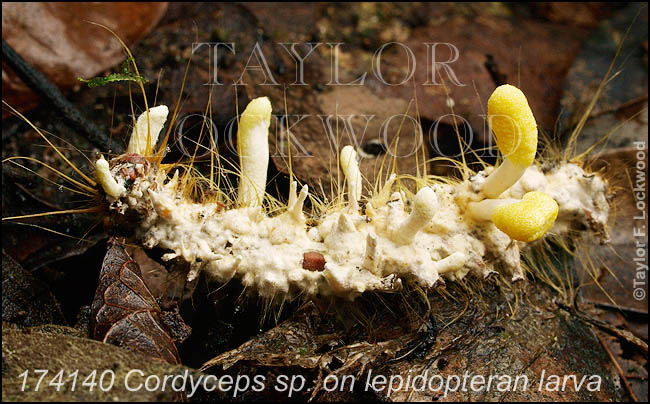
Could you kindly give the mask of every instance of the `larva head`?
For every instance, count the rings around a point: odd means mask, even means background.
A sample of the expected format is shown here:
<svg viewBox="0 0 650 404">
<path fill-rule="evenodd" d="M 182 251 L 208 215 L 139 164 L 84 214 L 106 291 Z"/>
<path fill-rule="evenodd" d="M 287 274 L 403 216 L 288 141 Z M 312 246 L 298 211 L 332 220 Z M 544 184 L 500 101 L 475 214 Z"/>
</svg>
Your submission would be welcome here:
<svg viewBox="0 0 650 404">
<path fill-rule="evenodd" d="M 538 134 L 536 121 L 523 92 L 514 86 L 506 84 L 495 89 L 488 101 L 488 121 L 496 137 L 497 144 L 502 154 L 514 164 L 526 167 L 532 164 L 536 153 L 538 138 Z"/>
<path fill-rule="evenodd" d="M 550 196 L 542 192 L 534 192 L 526 193 L 521 201 L 512 203 L 505 204 L 495 207 L 492 213 L 492 220 L 496 227 L 505 233 L 511 238 L 518 241 L 531 242 L 536 240 L 543 236 L 553 225 L 557 217 L 559 208 L 557 202 Z"/>
<path fill-rule="evenodd" d="M 157 165 L 152 163 L 143 156 L 138 154 L 123 154 L 108 161 L 101 157 L 95 162 L 95 175 L 101 188 L 105 193 L 105 197 L 108 204 L 108 214 L 104 223 L 114 235 L 130 236 L 153 208 L 144 196 L 150 190 L 160 189 L 157 183 L 164 177 L 164 173 L 159 172 Z"/>
</svg>

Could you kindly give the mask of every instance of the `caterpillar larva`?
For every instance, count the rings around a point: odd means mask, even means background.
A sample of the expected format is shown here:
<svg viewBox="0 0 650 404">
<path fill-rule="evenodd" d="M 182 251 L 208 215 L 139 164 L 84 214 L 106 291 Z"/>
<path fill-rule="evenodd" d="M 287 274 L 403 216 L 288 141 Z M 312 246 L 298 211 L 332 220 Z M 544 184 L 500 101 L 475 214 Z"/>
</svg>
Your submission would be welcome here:
<svg viewBox="0 0 650 404">
<path fill-rule="evenodd" d="M 135 235 L 146 248 L 159 247 L 169 251 L 162 259 L 181 258 L 190 264 L 190 280 L 203 270 L 221 283 L 238 277 L 244 286 L 264 297 L 280 295 L 335 295 L 351 299 L 366 291 L 394 292 L 406 282 L 414 282 L 425 288 L 433 288 L 447 280 L 457 280 L 467 276 L 486 277 L 498 271 L 514 280 L 522 279 L 521 251 L 548 232 L 560 235 L 583 228 L 603 234 L 609 210 L 606 182 L 597 175 L 589 175 L 578 165 L 565 162 L 545 171 L 533 163 L 537 147 L 537 129 L 535 119 L 524 94 L 514 86 L 504 85 L 496 89 L 488 103 L 489 120 L 505 159 L 497 169 L 487 168 L 467 180 L 443 182 L 429 178 L 417 178 L 418 190 L 415 194 L 400 186 L 395 175 L 391 176 L 380 191 L 361 199 L 361 176 L 354 147 L 347 146 L 340 151 L 340 162 L 347 184 L 347 204 L 329 209 L 312 218 L 306 218 L 302 205 L 309 196 L 306 184 L 299 192 L 296 181 L 291 184 L 288 204 L 281 214 L 269 215 L 263 204 L 268 156 L 267 140 L 271 106 L 267 98 L 254 98 L 241 116 L 238 138 L 241 167 L 237 198 L 228 204 L 192 201 L 184 195 L 178 170 L 170 178 L 156 158 L 148 158 L 162 128 L 168 112 L 165 106 L 149 109 L 150 128 L 146 130 L 147 114 L 140 115 L 130 141 L 128 153 L 108 161 L 101 158 L 95 164 L 96 176 L 106 194 L 113 215 L 130 214 L 137 219 Z"/>
</svg>

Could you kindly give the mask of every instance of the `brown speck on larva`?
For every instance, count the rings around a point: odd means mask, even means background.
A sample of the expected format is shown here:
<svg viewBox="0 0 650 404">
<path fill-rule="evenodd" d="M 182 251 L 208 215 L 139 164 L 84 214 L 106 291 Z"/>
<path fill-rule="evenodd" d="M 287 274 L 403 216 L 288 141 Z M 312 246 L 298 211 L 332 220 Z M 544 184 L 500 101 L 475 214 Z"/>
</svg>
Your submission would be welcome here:
<svg viewBox="0 0 650 404">
<path fill-rule="evenodd" d="M 303 261 L 302 268 L 312 271 L 322 271 L 325 266 L 325 258 L 321 253 L 317 252 L 307 252 L 303 254 Z"/>
</svg>

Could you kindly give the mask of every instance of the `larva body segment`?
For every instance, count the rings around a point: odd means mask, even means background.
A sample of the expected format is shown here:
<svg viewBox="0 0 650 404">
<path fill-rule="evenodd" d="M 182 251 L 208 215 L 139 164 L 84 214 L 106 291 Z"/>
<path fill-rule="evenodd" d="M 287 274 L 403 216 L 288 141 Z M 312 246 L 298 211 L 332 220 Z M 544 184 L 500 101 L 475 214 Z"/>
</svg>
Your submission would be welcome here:
<svg viewBox="0 0 650 404">
<path fill-rule="evenodd" d="M 137 178 L 127 182 L 122 170 L 115 170 L 115 164 L 125 164 L 118 158 L 111 161 L 111 170 L 97 163 L 98 177 L 116 214 L 123 214 L 125 209 L 136 209 L 142 216 L 135 234 L 147 248 L 159 247 L 169 251 L 162 259 L 181 258 L 191 264 L 190 279 L 203 270 L 222 283 L 238 277 L 246 288 L 268 298 L 280 295 L 334 295 L 351 299 L 367 291 L 393 292 L 402 288 L 404 282 L 413 282 L 425 288 L 433 288 L 447 280 L 458 280 L 468 276 L 485 277 L 497 271 L 515 280 L 524 278 L 519 253 L 527 248 L 526 242 L 540 238 L 549 228 L 552 233 L 561 234 L 584 225 L 596 231 L 604 229 L 609 207 L 606 200 L 606 183 L 597 176 L 586 177 L 581 167 L 566 162 L 545 173 L 532 164 L 524 168 L 513 186 L 499 193 L 499 198 L 488 200 L 483 191 L 490 168 L 463 182 L 445 183 L 423 178 L 418 182 L 420 189 L 412 198 L 407 190 L 398 188 L 392 175 L 380 193 L 393 193 L 388 201 L 371 194 L 363 209 L 359 209 L 360 183 L 356 152 L 349 146 L 341 151 L 341 163 L 348 180 L 348 206 L 339 206 L 320 213 L 316 218 L 306 220 L 301 208 L 309 193 L 306 185 L 298 195 L 296 183 L 291 184 L 289 202 L 284 213 L 270 216 L 249 191 L 255 182 L 246 180 L 260 177 L 260 169 L 242 165 L 238 205 L 223 209 L 223 205 L 211 202 L 197 203 L 186 198 L 176 176 L 171 179 L 157 164 L 137 167 Z M 261 141 L 260 129 L 266 122 L 249 125 L 253 117 L 242 115 L 238 141 L 249 150 L 258 143 L 248 143 L 253 137 Z M 306 254 L 317 254 L 324 259 L 324 266 L 303 265 Z M 116 198 L 113 182 L 124 187 L 125 191 Z M 495 215 L 484 212 L 487 205 L 496 210 Z M 263 109 L 270 113 L 270 104 Z"/>
</svg>

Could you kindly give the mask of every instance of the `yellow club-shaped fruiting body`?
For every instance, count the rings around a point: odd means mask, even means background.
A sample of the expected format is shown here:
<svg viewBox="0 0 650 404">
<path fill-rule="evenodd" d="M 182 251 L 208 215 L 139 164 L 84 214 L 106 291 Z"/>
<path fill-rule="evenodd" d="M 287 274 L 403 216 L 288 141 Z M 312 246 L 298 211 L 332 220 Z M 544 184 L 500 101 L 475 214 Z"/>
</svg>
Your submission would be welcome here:
<svg viewBox="0 0 650 404">
<path fill-rule="evenodd" d="M 496 198 L 518 181 L 534 160 L 536 152 L 538 137 L 536 121 L 525 96 L 519 89 L 511 85 L 502 85 L 495 90 L 488 101 L 488 120 L 492 129 L 495 134 L 498 147 L 504 156 L 504 161 L 486 179 L 481 188 L 482 193 L 488 198 Z"/>
<path fill-rule="evenodd" d="M 542 192 L 533 191 L 525 194 L 521 201 L 502 205 L 495 207 L 492 213 L 492 220 L 496 227 L 505 233 L 511 238 L 518 241 L 531 242 L 536 240 L 543 236 L 553 225 L 557 217 L 559 208 L 557 202 L 550 196 Z"/>
<path fill-rule="evenodd" d="M 268 143 L 268 131 L 270 124 L 272 108 L 270 101 L 267 97 L 259 97 L 251 101 L 244 111 L 239 121 L 237 138 L 239 147 L 241 176 L 239 184 L 238 201 L 240 205 L 255 206 L 261 205 L 264 195 L 269 158 Z"/>
<path fill-rule="evenodd" d="M 531 165 L 535 157 L 538 139 L 538 134 L 536 121 L 526 98 L 522 91 L 514 86 L 507 84 L 495 89 L 488 101 L 488 120 L 495 135 L 497 144 L 502 154 L 514 164 L 524 166 Z"/>
</svg>

